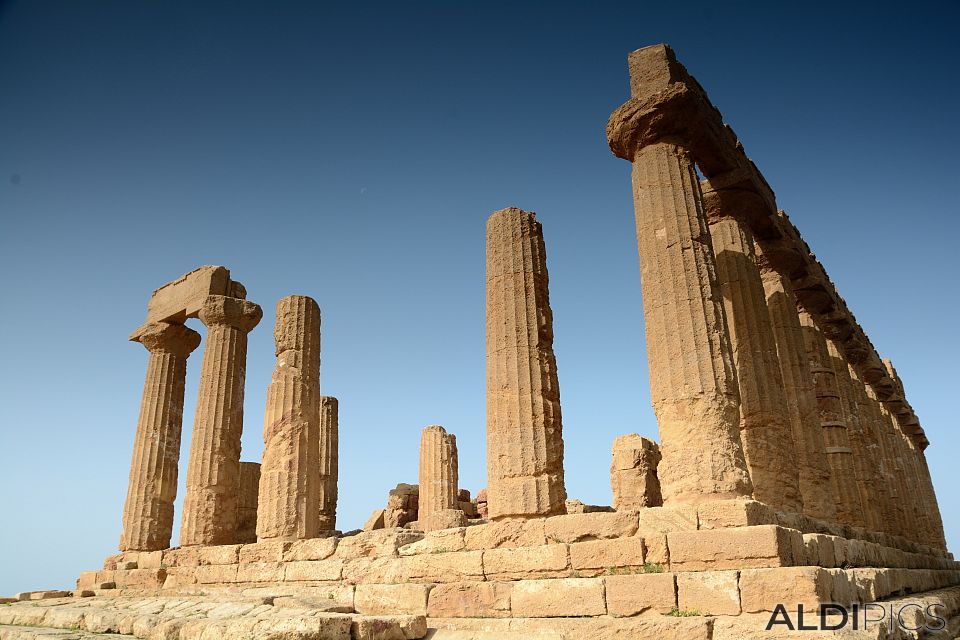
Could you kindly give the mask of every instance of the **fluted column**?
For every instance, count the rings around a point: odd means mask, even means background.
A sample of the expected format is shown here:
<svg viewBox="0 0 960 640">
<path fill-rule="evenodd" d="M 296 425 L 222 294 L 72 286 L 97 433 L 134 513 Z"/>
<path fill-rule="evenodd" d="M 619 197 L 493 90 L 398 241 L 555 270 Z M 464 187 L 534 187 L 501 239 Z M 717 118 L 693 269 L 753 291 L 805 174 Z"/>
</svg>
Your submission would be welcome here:
<svg viewBox="0 0 960 640">
<path fill-rule="evenodd" d="M 718 279 L 722 293 L 740 396 L 740 434 L 746 461 L 753 487 L 754 498 L 780 510 L 801 513 L 802 505 L 799 487 L 798 452 L 793 437 L 776 342 L 767 308 L 763 285 L 754 252 L 752 235 L 716 197 L 709 217 L 709 230 L 716 259 Z"/>
<path fill-rule="evenodd" d="M 247 345 L 247 335 L 260 321 L 262 312 L 259 306 L 246 300 L 217 295 L 207 297 L 199 312 L 199 319 L 208 327 L 200 379 L 186 485 L 180 541 L 181 546 L 232 544 L 236 539 L 238 487 Z"/>
<path fill-rule="evenodd" d="M 127 496 L 123 513 L 123 528 L 119 547 L 121 551 L 141 550 L 150 551 L 169 548 L 173 522 L 181 441 L 187 356 L 200 344 L 200 334 L 182 325 L 159 322 L 147 326 L 135 337 L 150 353 L 134 444 Z"/>
<path fill-rule="evenodd" d="M 817 401 L 818 413 L 823 434 L 827 459 L 831 469 L 831 480 L 837 512 L 837 520 L 842 523 L 857 526 L 864 526 L 863 510 L 857 486 L 852 452 L 843 406 L 835 373 L 825 337 L 807 312 L 799 311 L 800 319 Z"/>
<path fill-rule="evenodd" d="M 310 297 L 294 295 L 283 298 L 276 305 L 277 316 L 274 334 L 277 360 L 271 383 L 268 387 L 264 426 L 264 447 L 259 487 L 257 530 L 257 540 L 294 540 L 316 537 L 319 523 L 319 476 L 316 471 L 319 464 L 320 334 L 321 316 L 318 304 Z"/>
<path fill-rule="evenodd" d="M 739 402 L 736 376 L 713 252 L 693 163 L 685 149 L 670 143 L 656 143 L 637 150 L 633 163 L 633 185 L 651 395 L 659 428 L 662 459 L 657 471 L 665 504 L 752 495 L 752 491 L 739 434 Z"/>
<path fill-rule="evenodd" d="M 546 258 L 541 226 L 533 214 L 514 207 L 495 212 L 488 220 L 486 242 L 487 423 L 488 505 L 490 518 L 547 516 L 565 512 L 566 494 L 564 481 L 562 425 L 556 361 L 553 350 L 552 312 L 549 303 Z"/>
<path fill-rule="evenodd" d="M 426 531 L 464 524 L 463 512 L 458 510 L 458 456 L 455 435 L 447 433 L 445 429 L 437 424 L 423 428 L 420 447 L 418 517 L 420 528 Z"/>
<path fill-rule="evenodd" d="M 926 458 L 923 450 L 917 447 L 916 452 L 918 464 L 921 473 L 920 477 L 922 483 L 925 488 L 926 499 L 925 503 L 929 511 L 932 528 L 930 544 L 942 550 L 947 550 L 941 515 L 938 502 Z"/>
<path fill-rule="evenodd" d="M 758 258 L 771 326 L 776 343 L 784 391 L 797 453 L 798 478 L 804 513 L 809 516 L 828 521 L 836 521 L 836 509 L 830 477 L 830 469 L 826 456 L 823 434 L 819 421 L 816 397 L 795 300 L 788 282 L 762 256 Z"/>
<path fill-rule="evenodd" d="M 319 465 L 319 483 L 318 487 L 319 495 L 318 504 L 319 532 L 336 531 L 336 518 L 338 494 L 338 399 L 331 396 L 320 396 Z"/>
<path fill-rule="evenodd" d="M 892 534 L 905 536 L 909 525 L 904 504 L 908 497 L 903 489 L 901 473 L 898 468 L 895 444 L 895 431 L 891 421 L 892 417 L 879 400 L 871 387 L 867 386 L 865 390 L 872 403 L 873 411 L 878 425 L 877 432 L 881 453 L 881 472 L 886 481 L 886 488 L 889 498 L 885 512 L 885 518 L 887 522 L 887 531 Z"/>
<path fill-rule="evenodd" d="M 890 488 L 893 481 L 882 432 L 886 427 L 880 412 L 880 407 L 871 394 L 872 390 L 859 377 L 855 369 L 850 367 L 850 377 L 853 391 L 858 407 L 866 454 L 874 468 L 874 482 L 869 491 L 869 502 L 878 521 L 876 530 L 895 535 L 898 531 L 896 523 L 897 518 L 894 496 L 896 492 Z"/>
</svg>

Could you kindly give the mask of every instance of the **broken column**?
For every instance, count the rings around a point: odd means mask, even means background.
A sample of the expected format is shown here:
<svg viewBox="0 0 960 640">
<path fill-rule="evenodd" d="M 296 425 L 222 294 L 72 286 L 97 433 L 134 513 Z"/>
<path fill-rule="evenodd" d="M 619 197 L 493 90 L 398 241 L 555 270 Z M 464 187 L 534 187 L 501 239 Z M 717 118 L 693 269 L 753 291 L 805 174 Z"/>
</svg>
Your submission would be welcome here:
<svg viewBox="0 0 960 640">
<path fill-rule="evenodd" d="M 319 433 L 319 457 L 318 506 L 319 532 L 327 532 L 336 530 L 336 519 L 338 488 L 338 399 L 331 396 L 320 396 Z"/>
<path fill-rule="evenodd" d="M 541 226 L 533 214 L 514 207 L 492 213 L 487 223 L 486 250 L 487 419 L 488 505 L 490 518 L 547 516 L 563 513 L 566 496 L 564 483 L 562 425 L 556 361 L 553 351 L 552 313 L 549 304 L 546 259 Z"/>
<path fill-rule="evenodd" d="M 207 328 L 207 332 L 187 474 L 180 542 L 180 546 L 232 544 L 236 538 L 240 448 L 243 420 L 243 406 L 247 343 L 247 335 L 260 321 L 263 313 L 258 305 L 243 299 L 212 294 L 206 298 L 197 315 Z"/>
<path fill-rule="evenodd" d="M 657 444 L 653 441 L 636 434 L 627 434 L 615 438 L 612 451 L 611 482 L 614 509 L 618 511 L 634 511 L 642 508 L 662 506 L 662 499 L 660 485 L 657 475 L 657 468 L 661 458 Z"/>
<path fill-rule="evenodd" d="M 310 297 L 295 295 L 282 298 L 276 305 L 277 316 L 274 334 L 277 360 L 272 379 L 268 388 L 264 425 L 264 447 L 260 478 L 257 527 L 257 540 L 295 540 L 316 537 L 318 529 L 319 489 L 319 476 L 316 471 L 319 463 L 320 339 L 320 306 Z"/>
<path fill-rule="evenodd" d="M 723 298 L 740 396 L 740 434 L 746 461 L 753 487 L 753 497 L 780 510 L 801 513 L 802 507 L 798 477 L 797 454 L 790 422 L 776 343 L 767 308 L 763 285 L 755 256 L 752 232 L 734 216 L 745 215 L 747 211 L 738 211 L 755 205 L 736 190 L 713 190 L 709 182 L 705 182 L 710 235 L 716 260 L 718 279 Z"/>
<path fill-rule="evenodd" d="M 822 430 L 820 426 L 812 377 L 794 296 L 788 281 L 759 253 L 758 258 L 772 330 L 777 346 L 778 357 L 797 455 L 798 478 L 804 514 L 821 520 L 832 521 L 836 520 L 836 510 Z"/>
<path fill-rule="evenodd" d="M 419 505 L 418 520 L 420 529 L 426 531 L 465 526 L 465 514 L 458 506 L 458 457 L 455 435 L 447 433 L 445 429 L 438 425 L 432 425 L 423 429 L 420 446 L 419 485 Z"/>
<path fill-rule="evenodd" d="M 808 312 L 800 310 L 799 315 L 816 396 L 820 425 L 823 432 L 826 454 L 831 470 L 831 480 L 838 522 L 856 526 L 864 526 L 863 510 L 858 490 L 852 450 L 838 384 L 825 337 Z"/>
<path fill-rule="evenodd" d="M 119 547 L 121 551 L 151 551 L 169 548 L 173 524 L 181 441 L 187 356 L 200 344 L 201 339 L 198 333 L 180 324 L 156 322 L 145 325 L 132 336 L 132 340 L 140 342 L 150 353 L 133 451 L 127 496 L 123 514 L 123 530 Z"/>
<path fill-rule="evenodd" d="M 261 464 L 252 462 L 241 462 L 240 467 L 236 542 L 240 544 L 256 543 L 257 539 L 256 529 L 260 472 Z"/>
</svg>

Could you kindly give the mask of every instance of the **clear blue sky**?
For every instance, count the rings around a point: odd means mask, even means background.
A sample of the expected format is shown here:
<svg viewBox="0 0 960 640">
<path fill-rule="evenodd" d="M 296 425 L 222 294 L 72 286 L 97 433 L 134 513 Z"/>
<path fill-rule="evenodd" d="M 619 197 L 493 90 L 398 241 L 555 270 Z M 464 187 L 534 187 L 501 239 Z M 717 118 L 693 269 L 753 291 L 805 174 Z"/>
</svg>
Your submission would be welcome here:
<svg viewBox="0 0 960 640">
<path fill-rule="evenodd" d="M 340 526 L 358 528 L 395 483 L 416 481 L 420 428 L 439 422 L 459 437 L 461 485 L 474 491 L 484 486 L 484 224 L 489 212 L 512 204 L 538 212 L 546 237 L 564 422 L 568 493 L 588 503 L 609 504 L 610 445 L 619 433 L 656 434 L 649 396 L 628 164 L 610 154 L 603 134 L 607 116 L 628 97 L 627 52 L 649 44 L 667 41 L 719 105 L 882 354 L 893 359 L 932 443 L 928 454 L 952 549 L 960 548 L 957 410 L 957 240 L 960 228 L 957 195 L 958 3 L 872 3 L 859 12 L 837 3 L 543 3 L 368 3 L 321 8 L 321 3 L 36 1 L 0 4 L 0 519 L 0 593 L 71 585 L 79 570 L 96 568 L 115 548 L 148 352 L 125 338 L 143 319 L 151 290 L 200 264 L 226 264 L 266 314 L 250 338 L 243 459 L 260 460 L 265 392 L 273 366 L 274 301 L 292 293 L 314 296 L 323 310 L 323 390 L 341 399 Z M 199 349 L 190 360 L 180 479 L 187 459 L 200 359 Z"/>
</svg>

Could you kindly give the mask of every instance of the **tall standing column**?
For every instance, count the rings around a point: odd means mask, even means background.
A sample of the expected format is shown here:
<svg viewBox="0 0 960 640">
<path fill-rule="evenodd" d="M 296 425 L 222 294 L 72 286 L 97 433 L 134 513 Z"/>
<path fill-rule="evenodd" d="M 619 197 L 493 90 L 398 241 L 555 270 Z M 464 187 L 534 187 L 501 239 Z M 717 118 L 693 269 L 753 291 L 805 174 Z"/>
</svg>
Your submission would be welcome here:
<svg viewBox="0 0 960 640">
<path fill-rule="evenodd" d="M 842 402 L 836 377 L 825 338 L 811 316 L 805 311 L 800 311 L 800 320 L 814 385 L 820 422 L 823 433 L 827 458 L 831 471 L 831 478 L 834 498 L 836 503 L 837 519 L 840 523 L 858 526 L 864 526 L 863 510 L 857 486 L 852 451 Z"/>
<path fill-rule="evenodd" d="M 736 375 L 713 251 L 694 166 L 686 150 L 674 144 L 656 143 L 637 149 L 633 162 L 633 188 L 651 394 L 659 428 L 662 459 L 657 471 L 665 504 L 750 496 L 752 489 L 739 434 L 739 401 Z"/>
<path fill-rule="evenodd" d="M 277 301 L 275 335 L 277 363 L 268 389 L 264 425 L 264 447 L 259 486 L 257 540 L 294 540 L 316 537 L 318 529 L 319 489 L 319 476 L 316 471 L 319 463 L 320 338 L 321 316 L 318 304 L 310 297 L 294 295 Z"/>
<path fill-rule="evenodd" d="M 553 349 L 552 312 L 549 303 L 546 258 L 541 226 L 533 214 L 514 207 L 494 212 L 486 224 L 486 317 L 488 504 L 490 518 L 547 516 L 564 513 L 566 496 L 564 480 L 562 426 L 556 361 Z"/>
<path fill-rule="evenodd" d="M 236 541 L 237 509 L 247 345 L 247 334 L 261 321 L 262 312 L 259 306 L 246 300 L 218 295 L 207 296 L 198 316 L 208 329 L 201 371 L 191 448 L 188 466 L 180 541 L 181 546 L 232 544 Z"/>
<path fill-rule="evenodd" d="M 425 531 L 465 525 L 464 513 L 458 509 L 458 457 L 455 435 L 447 433 L 445 429 L 438 425 L 432 425 L 423 429 L 420 447 L 418 517 L 420 528 Z"/>
<path fill-rule="evenodd" d="M 870 488 L 869 501 L 876 513 L 877 522 L 877 530 L 890 534 L 897 534 L 894 494 L 890 487 L 893 481 L 882 432 L 885 427 L 878 405 L 871 394 L 871 390 L 860 378 L 854 368 L 849 367 L 851 384 L 858 407 L 867 457 L 872 463 L 874 472 L 874 483 Z"/>
<path fill-rule="evenodd" d="M 338 493 L 338 399 L 331 396 L 320 396 L 319 470 L 319 532 L 336 531 L 336 517 Z"/>
<path fill-rule="evenodd" d="M 756 261 L 751 232 L 734 217 L 717 195 L 710 212 L 709 229 L 716 260 L 718 279 L 722 293 L 739 388 L 740 402 L 740 433 L 746 461 L 753 487 L 754 498 L 780 510 L 801 513 L 802 503 L 799 486 L 798 450 L 793 437 L 776 342 L 767 308 L 763 285 Z"/>
<path fill-rule="evenodd" d="M 812 377 L 794 296 L 783 276 L 760 255 L 758 259 L 772 329 L 775 338 L 786 400 L 797 450 L 798 479 L 805 515 L 827 521 L 836 521 L 836 510 L 822 430 L 819 421 Z"/>
<path fill-rule="evenodd" d="M 150 353 L 133 451 L 127 496 L 123 513 L 123 529 L 119 547 L 121 551 L 150 551 L 170 548 L 177 485 L 182 427 L 187 356 L 200 344 L 200 334 L 182 325 L 158 322 L 147 325 L 134 336 Z"/>
</svg>

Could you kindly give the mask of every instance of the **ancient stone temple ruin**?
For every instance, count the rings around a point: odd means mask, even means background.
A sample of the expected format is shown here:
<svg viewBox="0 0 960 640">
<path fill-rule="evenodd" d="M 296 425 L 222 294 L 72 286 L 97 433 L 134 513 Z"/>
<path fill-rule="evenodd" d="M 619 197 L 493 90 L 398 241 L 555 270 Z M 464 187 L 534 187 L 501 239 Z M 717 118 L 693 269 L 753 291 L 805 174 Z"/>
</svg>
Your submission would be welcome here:
<svg viewBox="0 0 960 640">
<path fill-rule="evenodd" d="M 150 351 L 118 554 L 79 576 L 75 593 L 35 593 L 0 611 L 1 637 L 37 637 L 28 627 L 78 629 L 89 636 L 117 633 L 152 639 L 265 638 L 305 639 L 634 638 L 701 640 L 789 637 L 808 614 L 803 638 L 836 637 L 822 626 L 852 611 L 843 637 L 881 638 L 954 637 L 960 627 L 960 567 L 948 551 L 924 451 L 929 443 L 892 364 L 879 355 L 729 126 L 669 47 L 657 44 L 629 54 L 630 98 L 610 116 L 606 134 L 613 154 L 631 163 L 650 385 L 660 442 L 625 433 L 611 445 L 612 508 L 568 501 L 558 372 L 542 224 L 533 213 L 511 207 L 491 214 L 486 225 L 487 486 L 473 499 L 459 485 L 456 437 L 438 424 L 421 432 L 418 485 L 399 484 L 361 532 L 336 530 L 336 504 L 351 488 L 337 487 L 339 403 L 320 390 L 321 308 L 312 298 L 296 294 L 278 301 L 275 328 L 276 362 L 264 414 L 264 452 L 260 464 L 239 460 L 247 337 L 263 315 L 225 267 L 201 267 L 153 292 L 145 324 L 130 337 Z M 171 546 L 188 356 L 201 342 L 185 320 L 197 317 L 207 328 L 178 548 Z M 936 612 L 944 631 L 909 631 L 935 622 Z"/>
</svg>

